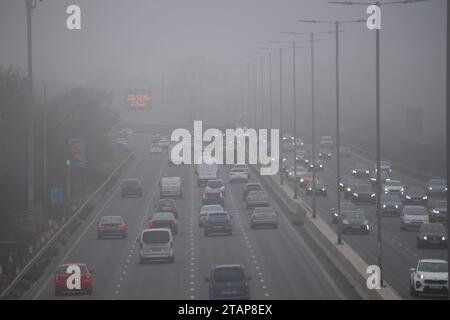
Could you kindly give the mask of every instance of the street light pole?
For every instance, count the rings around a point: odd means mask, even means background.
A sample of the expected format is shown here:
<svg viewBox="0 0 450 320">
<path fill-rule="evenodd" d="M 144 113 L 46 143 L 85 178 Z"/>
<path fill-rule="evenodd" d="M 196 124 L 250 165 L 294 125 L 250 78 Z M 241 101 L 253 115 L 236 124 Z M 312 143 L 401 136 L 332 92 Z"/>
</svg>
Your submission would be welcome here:
<svg viewBox="0 0 450 320">
<path fill-rule="evenodd" d="M 260 91 L 261 99 L 261 123 L 260 128 L 264 128 L 264 58 L 262 55 L 260 58 L 261 77 L 261 93 Z"/>
<path fill-rule="evenodd" d="M 281 149 L 281 157 L 283 160 L 282 142 L 283 132 L 283 120 L 284 114 L 283 116 L 283 111 L 282 86 L 282 52 L 283 48 L 279 48 L 279 56 L 280 62 L 279 60 L 280 83 L 279 81 L 280 87 L 280 94 L 279 99 L 280 99 L 279 103 L 280 111 L 280 132 L 279 136 L 280 140 L 279 145 Z M 280 182 L 282 186 L 284 183 L 284 174 L 280 169 Z"/>
<path fill-rule="evenodd" d="M 269 129 L 272 129 L 273 127 L 273 113 L 272 94 L 272 55 L 269 51 L 269 114 L 270 118 L 269 123 Z"/>
<path fill-rule="evenodd" d="M 341 208 L 340 185 L 340 122 L 340 118 L 339 89 L 340 91 L 339 84 L 339 21 L 336 21 L 335 24 L 336 60 L 336 151 L 337 173 L 337 183 L 336 187 L 337 199 L 338 224 L 337 241 L 338 245 L 342 243 L 341 236 L 342 227 L 341 220 L 341 214 L 340 216 Z"/>
<path fill-rule="evenodd" d="M 312 114 L 312 163 L 313 167 L 312 174 L 312 192 L 313 202 L 312 211 L 313 218 L 316 218 L 316 185 L 315 176 L 316 168 L 315 137 L 315 103 L 314 70 L 314 33 L 310 32 L 311 50 L 311 92 L 312 98 L 311 102 Z"/>
<path fill-rule="evenodd" d="M 247 65 L 247 79 L 248 77 L 247 92 L 248 95 L 247 100 L 247 127 L 250 128 L 250 103 L 251 97 L 250 99 L 251 93 L 250 94 L 251 87 L 250 74 L 250 60 L 248 60 Z"/>
<path fill-rule="evenodd" d="M 380 29 L 376 27 L 376 163 L 377 172 L 376 177 L 377 181 L 376 186 L 376 203 L 377 229 L 377 237 L 379 250 L 378 259 L 378 266 L 380 269 L 380 281 L 382 287 L 383 285 L 383 279 L 382 253 L 381 206 L 381 183 L 380 179 L 381 173 L 380 165 L 381 157 L 380 153 L 381 149 L 380 134 L 380 98 L 381 94 L 380 81 Z M 427 1 L 429 0 L 406 0 L 400 1 L 394 0 L 396 1 L 384 2 L 382 3 L 378 1 L 373 4 L 379 7 L 387 5 L 400 4 L 408 4 Z M 331 4 L 348 5 L 356 5 L 367 6 L 371 3 L 346 1 L 330 1 Z"/>
<path fill-rule="evenodd" d="M 296 142 L 297 134 L 297 126 L 296 122 L 297 118 L 296 113 L 296 49 L 295 51 L 296 45 L 296 41 L 292 41 L 293 59 L 293 113 L 294 135 L 294 199 L 298 199 L 298 191 L 297 170 L 297 163 L 296 159 L 297 155 L 297 140 Z"/>
<path fill-rule="evenodd" d="M 27 125 L 28 129 L 27 136 L 27 173 L 28 195 L 28 213 L 33 215 L 34 193 L 34 122 L 33 93 L 32 56 L 32 19 L 31 14 L 33 9 L 36 8 L 36 3 L 32 0 L 26 0 L 27 20 L 27 49 L 28 79 L 27 83 L 28 87 L 27 98 Z"/>
</svg>

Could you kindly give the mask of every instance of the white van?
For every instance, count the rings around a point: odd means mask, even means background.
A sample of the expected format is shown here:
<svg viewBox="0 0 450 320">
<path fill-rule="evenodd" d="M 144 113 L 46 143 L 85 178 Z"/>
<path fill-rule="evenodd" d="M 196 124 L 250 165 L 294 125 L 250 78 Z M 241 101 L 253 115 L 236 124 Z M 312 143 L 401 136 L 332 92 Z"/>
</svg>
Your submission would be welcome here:
<svg viewBox="0 0 450 320">
<path fill-rule="evenodd" d="M 140 237 L 135 240 L 139 245 L 139 249 L 140 263 L 143 263 L 148 260 L 167 260 L 172 263 L 176 260 L 175 259 L 173 244 L 173 239 L 172 234 L 170 229 L 166 228 L 157 228 L 153 229 L 146 229 L 142 231 Z"/>
<path fill-rule="evenodd" d="M 179 177 L 162 177 L 160 183 L 160 198 L 168 198 L 177 197 L 182 199 L 183 197 L 181 185 L 181 178 Z"/>
<path fill-rule="evenodd" d="M 201 164 L 199 165 L 198 165 L 196 173 L 197 173 L 197 185 L 200 186 L 205 186 L 209 180 L 213 179 L 217 179 L 218 173 L 218 166 L 215 164 Z"/>
</svg>

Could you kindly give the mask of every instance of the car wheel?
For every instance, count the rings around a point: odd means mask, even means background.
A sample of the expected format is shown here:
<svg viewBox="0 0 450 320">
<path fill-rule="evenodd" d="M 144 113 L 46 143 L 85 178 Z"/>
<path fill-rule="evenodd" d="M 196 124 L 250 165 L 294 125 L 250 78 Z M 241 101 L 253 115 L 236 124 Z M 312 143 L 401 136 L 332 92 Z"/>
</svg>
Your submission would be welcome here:
<svg viewBox="0 0 450 320">
<path fill-rule="evenodd" d="M 91 288 L 86 291 L 88 295 L 94 294 L 93 293 L 93 289 Z"/>
<path fill-rule="evenodd" d="M 97 236 L 97 240 L 102 240 L 103 238 L 103 236 L 99 234 Z"/>
<path fill-rule="evenodd" d="M 207 232 L 206 229 L 204 233 L 205 237 L 208 237 L 209 236 L 209 232 Z"/>
<path fill-rule="evenodd" d="M 127 233 L 125 232 L 122 236 L 123 239 L 127 239 Z"/>
<path fill-rule="evenodd" d="M 232 236 L 232 231 L 229 231 L 228 235 L 231 236 Z"/>
<path fill-rule="evenodd" d="M 145 263 L 145 259 L 141 257 L 139 260 L 140 265 L 141 264 L 144 264 Z"/>
<path fill-rule="evenodd" d="M 405 228 L 402 224 L 400 227 L 400 230 L 404 231 L 405 229 Z"/>
<path fill-rule="evenodd" d="M 59 290 L 55 289 L 54 294 L 56 296 L 60 296 L 61 294 L 61 292 Z"/>
<path fill-rule="evenodd" d="M 274 226 L 272 226 L 276 229 L 278 229 L 278 224 L 274 224 Z"/>
<path fill-rule="evenodd" d="M 175 261 L 175 256 L 173 255 L 169 258 L 169 262 L 172 263 L 176 262 Z"/>
</svg>

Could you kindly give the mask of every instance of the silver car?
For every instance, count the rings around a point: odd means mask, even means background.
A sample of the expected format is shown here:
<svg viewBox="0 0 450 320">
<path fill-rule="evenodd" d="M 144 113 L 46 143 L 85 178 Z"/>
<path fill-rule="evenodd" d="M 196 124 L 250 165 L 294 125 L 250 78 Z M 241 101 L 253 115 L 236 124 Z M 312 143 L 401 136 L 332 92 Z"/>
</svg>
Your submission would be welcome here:
<svg viewBox="0 0 450 320">
<path fill-rule="evenodd" d="M 230 182 L 243 181 L 247 182 L 249 177 L 248 176 L 248 172 L 246 169 L 242 168 L 233 168 L 229 173 L 229 180 Z"/>
<path fill-rule="evenodd" d="M 210 181 L 209 179 L 206 185 L 205 192 L 212 191 L 220 191 L 225 197 L 226 193 L 226 186 L 222 179 L 211 179 Z"/>
<path fill-rule="evenodd" d="M 265 191 L 251 191 L 248 195 L 246 200 L 246 209 L 250 209 L 258 207 L 268 207 L 269 205 L 269 197 L 267 192 Z"/>
<path fill-rule="evenodd" d="M 263 226 L 264 227 L 269 227 L 278 228 L 278 219 L 277 215 L 275 211 L 272 207 L 256 207 L 251 215 L 250 226 L 252 229 Z"/>
<path fill-rule="evenodd" d="M 199 227 L 203 227 L 205 222 L 208 215 L 208 213 L 221 212 L 225 212 L 225 211 L 222 205 L 217 205 L 203 205 L 200 210 L 199 212 L 198 221 L 198 225 Z"/>
</svg>

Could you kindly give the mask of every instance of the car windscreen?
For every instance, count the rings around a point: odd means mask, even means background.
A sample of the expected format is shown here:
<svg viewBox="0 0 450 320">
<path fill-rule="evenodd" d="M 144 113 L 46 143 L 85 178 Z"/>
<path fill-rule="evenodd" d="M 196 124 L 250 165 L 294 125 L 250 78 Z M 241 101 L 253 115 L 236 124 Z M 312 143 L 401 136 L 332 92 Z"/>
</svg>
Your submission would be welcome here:
<svg viewBox="0 0 450 320">
<path fill-rule="evenodd" d="M 57 268 L 56 273 L 61 274 L 67 273 L 67 270 L 70 265 L 68 264 L 69 265 L 64 265 L 60 266 Z M 80 268 L 81 273 L 87 273 L 88 271 L 86 265 L 73 264 L 76 265 Z"/>
<path fill-rule="evenodd" d="M 242 168 L 233 168 L 231 171 L 231 172 L 236 173 L 243 173 L 247 171 L 246 169 Z"/>
<path fill-rule="evenodd" d="M 448 263 L 440 262 L 421 262 L 418 267 L 418 271 L 427 272 L 431 272 L 444 273 L 448 272 Z"/>
<path fill-rule="evenodd" d="M 263 187 L 259 184 L 251 184 L 253 185 L 248 185 L 246 186 L 247 190 L 261 190 L 262 188 Z"/>
<path fill-rule="evenodd" d="M 139 185 L 139 181 L 135 180 L 127 180 L 123 182 L 123 185 L 126 186 L 135 186 Z"/>
<path fill-rule="evenodd" d="M 446 181 L 444 180 L 438 179 L 434 179 L 436 180 L 430 180 L 430 185 L 442 186 L 446 185 Z"/>
<path fill-rule="evenodd" d="M 352 210 L 356 209 L 356 205 L 352 203 L 347 203 L 348 202 L 344 203 L 341 203 L 341 210 Z"/>
<path fill-rule="evenodd" d="M 367 193 L 372 192 L 372 188 L 369 186 L 363 185 L 359 185 L 356 190 L 356 193 L 360 192 L 365 193 Z"/>
<path fill-rule="evenodd" d="M 211 181 L 208 181 L 208 187 L 215 188 L 221 188 L 223 186 L 223 182 L 219 180 L 215 180 Z"/>
<path fill-rule="evenodd" d="M 386 182 L 385 186 L 388 187 L 398 187 L 402 186 L 401 182 L 400 181 L 396 181 L 390 180 L 392 181 Z"/>
<path fill-rule="evenodd" d="M 407 193 L 414 194 L 425 195 L 425 189 L 421 187 L 411 187 L 407 189 Z"/>
<path fill-rule="evenodd" d="M 119 224 L 123 223 L 123 221 L 122 217 L 118 216 L 105 216 L 101 218 L 100 221 L 101 224 Z"/>
<path fill-rule="evenodd" d="M 365 218 L 362 212 L 356 211 L 351 211 L 343 213 L 344 218 L 357 219 L 363 219 Z"/>
<path fill-rule="evenodd" d="M 170 241 L 170 236 L 169 231 L 165 230 L 156 230 L 152 231 L 147 231 L 143 233 L 142 238 L 142 242 L 146 244 L 151 244 L 166 243 Z"/>
<path fill-rule="evenodd" d="M 241 282 L 243 281 L 244 273 L 242 269 L 240 268 L 219 268 L 214 271 L 214 281 L 217 282 L 221 283 L 236 282 Z"/>
<path fill-rule="evenodd" d="M 218 212 L 220 213 L 209 213 L 207 217 L 209 221 L 210 220 L 228 220 L 228 214 Z"/>
<path fill-rule="evenodd" d="M 405 210 L 405 214 L 410 215 L 429 215 L 424 207 L 406 207 Z"/>
<path fill-rule="evenodd" d="M 259 207 L 254 209 L 254 213 L 274 213 L 274 211 L 272 207 Z"/>
<path fill-rule="evenodd" d="M 154 213 L 152 217 L 152 220 L 171 220 L 175 219 L 175 218 L 172 212 L 157 212 L 159 213 Z"/>
<path fill-rule="evenodd" d="M 381 201 L 384 202 L 400 202 L 400 199 L 398 195 L 388 195 L 384 194 L 384 196 L 382 193 L 381 197 Z"/>
<path fill-rule="evenodd" d="M 175 201 L 173 201 L 169 199 L 164 199 L 166 200 L 160 200 L 158 203 L 160 208 L 161 207 L 175 207 L 176 204 Z"/>
<path fill-rule="evenodd" d="M 420 230 L 422 232 L 442 233 L 444 233 L 446 232 L 445 228 L 442 224 L 434 223 L 426 223 L 421 225 Z"/>
</svg>

